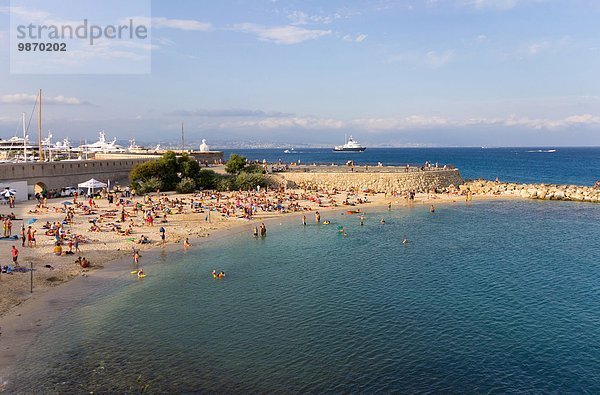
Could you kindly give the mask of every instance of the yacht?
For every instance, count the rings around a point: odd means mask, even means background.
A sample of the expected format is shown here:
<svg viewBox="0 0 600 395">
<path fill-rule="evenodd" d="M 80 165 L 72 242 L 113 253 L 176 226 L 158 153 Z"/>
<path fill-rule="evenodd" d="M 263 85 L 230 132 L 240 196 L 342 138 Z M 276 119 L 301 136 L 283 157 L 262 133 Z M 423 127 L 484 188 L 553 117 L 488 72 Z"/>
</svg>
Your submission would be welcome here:
<svg viewBox="0 0 600 395">
<path fill-rule="evenodd" d="M 18 156 L 24 153 L 30 154 L 34 152 L 38 149 L 37 145 L 32 145 L 26 135 L 26 138 L 14 136 L 8 139 L 0 139 L 0 159 L 4 161 L 14 161 L 19 159 Z"/>
<path fill-rule="evenodd" d="M 125 153 L 126 149 L 121 146 L 116 144 L 116 138 L 109 142 L 108 143 L 106 139 L 106 135 L 104 131 L 99 131 L 99 141 L 89 144 L 83 144 L 73 150 L 78 152 L 94 154 L 92 153 Z"/>
<path fill-rule="evenodd" d="M 354 140 L 351 135 L 346 141 L 347 142 L 343 145 L 334 147 L 333 151 L 355 152 L 362 152 L 366 150 L 366 147 L 361 145 L 355 140 Z"/>
</svg>

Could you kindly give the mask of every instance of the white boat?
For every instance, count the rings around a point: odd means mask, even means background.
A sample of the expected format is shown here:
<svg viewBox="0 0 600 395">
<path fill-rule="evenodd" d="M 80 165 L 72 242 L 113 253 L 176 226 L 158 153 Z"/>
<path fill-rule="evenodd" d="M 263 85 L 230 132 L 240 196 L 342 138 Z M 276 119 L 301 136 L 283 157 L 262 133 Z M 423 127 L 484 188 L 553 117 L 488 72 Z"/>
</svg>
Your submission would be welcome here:
<svg viewBox="0 0 600 395">
<path fill-rule="evenodd" d="M 116 138 L 109 142 L 106 141 L 106 135 L 104 131 L 99 131 L 99 140 L 93 143 L 89 144 L 83 144 L 78 147 L 72 150 L 83 153 L 88 153 L 92 154 L 97 153 L 125 153 L 127 150 L 123 147 L 116 144 Z"/>
<path fill-rule="evenodd" d="M 361 145 L 355 140 L 354 140 L 351 135 L 346 141 L 347 142 L 343 145 L 334 147 L 333 151 L 340 152 L 362 152 L 366 150 L 366 147 Z"/>
<path fill-rule="evenodd" d="M 287 154 L 294 153 L 294 148 L 292 148 L 290 149 L 283 150 L 285 151 L 283 152 Z"/>
</svg>

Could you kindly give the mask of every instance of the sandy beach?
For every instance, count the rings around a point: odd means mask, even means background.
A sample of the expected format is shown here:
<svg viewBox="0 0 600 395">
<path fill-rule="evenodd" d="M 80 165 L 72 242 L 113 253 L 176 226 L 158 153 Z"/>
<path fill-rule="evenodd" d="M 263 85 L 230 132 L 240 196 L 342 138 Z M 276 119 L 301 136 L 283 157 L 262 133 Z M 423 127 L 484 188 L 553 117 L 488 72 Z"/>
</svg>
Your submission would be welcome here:
<svg viewBox="0 0 600 395">
<path fill-rule="evenodd" d="M 184 240 L 188 237 L 192 249 L 199 248 L 213 240 L 246 231 L 250 238 L 253 228 L 263 222 L 268 226 L 283 219 L 301 222 L 303 214 L 307 221 L 315 221 L 315 212 L 321 213 L 321 221 L 344 212 L 364 212 L 387 208 L 391 202 L 392 209 L 410 205 L 465 204 L 465 196 L 445 194 L 417 194 L 413 202 L 401 197 L 382 194 L 315 193 L 289 189 L 284 193 L 271 192 L 251 195 L 234 192 L 201 196 L 171 194 L 151 196 L 149 201 L 142 197 L 123 199 L 128 202 L 124 206 L 116 200 L 111 204 L 104 198 L 94 200 L 94 207 L 90 214 L 87 200 L 78 199 L 75 204 L 63 205 L 74 198 L 49 200 L 42 209 L 34 201 L 18 204 L 14 210 L 2 205 L 0 213 L 17 215 L 12 227 L 13 234 L 20 232 L 22 222 L 26 224 L 33 218 L 38 219 L 31 225 L 36 231 L 36 247 L 22 247 L 22 241 L 2 241 L 3 256 L 8 257 L 12 244 L 19 249 L 18 261 L 21 267 L 33 267 L 33 293 L 30 292 L 30 272 L 3 273 L 0 278 L 1 303 L 0 308 L 0 378 L 7 377 L 26 348 L 40 332 L 102 282 L 129 273 L 133 264 L 133 249 L 139 249 L 141 256 L 140 265 L 163 258 L 170 251 L 184 249 Z M 44 224 L 61 223 L 66 217 L 65 209 L 74 212 L 73 218 L 65 228 L 64 252 L 68 249 L 66 240 L 78 234 L 84 241 L 79 244 L 80 251 L 69 255 L 53 255 L 56 237 L 45 233 Z M 144 220 L 144 210 L 133 211 L 138 204 L 147 209 L 151 206 L 167 211 L 166 218 L 157 214 L 152 226 Z M 250 219 L 244 218 L 244 198 L 267 210 L 257 209 Z M 87 269 L 74 261 L 78 256 L 84 257 L 92 264 Z M 165 228 L 166 244 L 163 248 L 159 230 Z M 295 209 L 282 211 L 273 208 L 278 205 Z M 137 243 L 143 235 L 149 239 L 147 244 Z M 497 196 L 479 196 L 475 199 L 501 198 Z M 131 224 L 131 232 L 124 232 L 124 227 Z M 126 220 L 121 224 L 122 211 Z M 9 263 L 5 257 L 3 266 Z"/>
</svg>

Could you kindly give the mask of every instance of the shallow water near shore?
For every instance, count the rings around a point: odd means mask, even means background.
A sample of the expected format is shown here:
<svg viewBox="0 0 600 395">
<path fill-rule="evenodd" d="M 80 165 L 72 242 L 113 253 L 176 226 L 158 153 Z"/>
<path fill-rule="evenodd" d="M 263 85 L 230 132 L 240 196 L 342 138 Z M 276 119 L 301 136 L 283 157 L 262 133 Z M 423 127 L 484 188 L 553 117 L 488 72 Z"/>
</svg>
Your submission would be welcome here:
<svg viewBox="0 0 600 395">
<path fill-rule="evenodd" d="M 140 281 L 127 273 L 103 286 L 41 334 L 19 364 L 18 373 L 9 380 L 9 390 L 20 392 L 126 392 L 147 384 L 149 392 L 276 392 L 280 393 L 384 391 L 427 392 L 524 392 L 528 391 L 595 392 L 600 391 L 600 236 L 600 205 L 541 201 L 494 201 L 464 206 L 464 202 L 440 206 L 433 215 L 426 206 L 368 213 L 363 227 L 355 215 L 326 214 L 333 224 L 316 226 L 310 214 L 305 228 L 296 220 L 270 226 L 266 239 L 255 239 L 246 233 L 212 241 L 210 246 L 183 252 L 168 252 L 154 263 L 144 265 L 148 276 Z M 226 271 L 226 279 L 214 280 L 209 273 L 214 269 Z M 349 236 L 338 233 L 338 226 L 343 226 Z M 407 246 L 400 243 L 405 234 L 410 241 Z"/>
</svg>

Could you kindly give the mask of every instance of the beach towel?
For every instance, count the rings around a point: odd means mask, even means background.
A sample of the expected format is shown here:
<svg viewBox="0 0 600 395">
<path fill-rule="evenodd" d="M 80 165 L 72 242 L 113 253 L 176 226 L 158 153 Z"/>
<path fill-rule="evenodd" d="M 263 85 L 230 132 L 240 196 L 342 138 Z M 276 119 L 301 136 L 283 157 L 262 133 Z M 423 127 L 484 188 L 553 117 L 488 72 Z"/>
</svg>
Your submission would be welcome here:
<svg viewBox="0 0 600 395">
<path fill-rule="evenodd" d="M 0 240 L 5 241 L 11 241 L 18 240 L 19 236 L 17 235 L 13 235 L 11 236 L 6 236 L 0 237 Z"/>
</svg>

